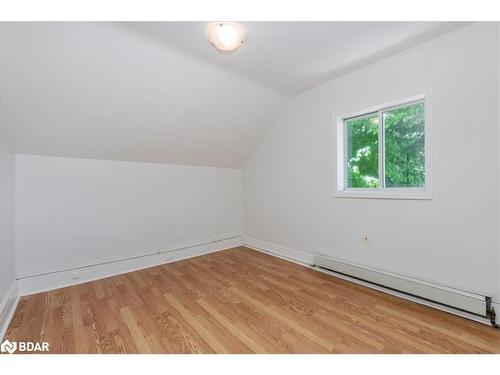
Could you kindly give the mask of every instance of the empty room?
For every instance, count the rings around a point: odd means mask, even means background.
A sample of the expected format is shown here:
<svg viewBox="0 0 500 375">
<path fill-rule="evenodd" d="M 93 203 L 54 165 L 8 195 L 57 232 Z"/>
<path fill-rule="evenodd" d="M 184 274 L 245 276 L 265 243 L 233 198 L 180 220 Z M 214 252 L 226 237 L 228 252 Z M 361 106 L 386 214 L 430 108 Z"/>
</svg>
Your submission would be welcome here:
<svg viewBox="0 0 500 375">
<path fill-rule="evenodd" d="M 434 21 L 214 21 L 5 21 L 0 23 L 0 338 L 2 358 L 25 354 L 500 354 L 500 23 L 494 22 Z"/>
</svg>

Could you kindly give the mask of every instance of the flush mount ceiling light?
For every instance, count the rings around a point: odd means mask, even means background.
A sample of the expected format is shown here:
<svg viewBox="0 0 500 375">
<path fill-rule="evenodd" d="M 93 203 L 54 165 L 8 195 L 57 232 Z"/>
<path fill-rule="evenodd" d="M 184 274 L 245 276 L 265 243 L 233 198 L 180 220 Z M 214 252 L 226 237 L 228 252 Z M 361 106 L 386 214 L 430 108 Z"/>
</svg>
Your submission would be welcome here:
<svg viewBox="0 0 500 375">
<path fill-rule="evenodd" d="M 209 24 L 207 30 L 208 38 L 210 42 L 219 52 L 224 53 L 229 53 L 234 51 L 242 45 L 244 41 L 244 31 L 242 27 L 238 24 L 233 22 L 214 22 Z"/>
</svg>

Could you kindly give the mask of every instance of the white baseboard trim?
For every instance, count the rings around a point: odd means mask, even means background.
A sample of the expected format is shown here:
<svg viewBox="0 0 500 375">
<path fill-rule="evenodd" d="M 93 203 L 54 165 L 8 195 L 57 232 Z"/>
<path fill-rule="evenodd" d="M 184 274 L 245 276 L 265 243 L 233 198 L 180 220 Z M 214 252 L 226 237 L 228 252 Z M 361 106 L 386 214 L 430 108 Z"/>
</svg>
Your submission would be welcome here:
<svg viewBox="0 0 500 375">
<path fill-rule="evenodd" d="M 77 268 L 21 278 L 17 280 L 19 295 L 23 296 L 61 288 L 79 284 L 120 274 L 138 270 L 210 253 L 241 246 L 241 236 L 233 236 L 235 237 L 200 244 L 166 252 L 132 258 Z"/>
<path fill-rule="evenodd" d="M 280 258 L 298 263 L 304 265 L 314 265 L 314 255 L 295 250 L 282 246 L 259 240 L 246 236 L 242 236 L 242 244 L 246 246 L 255 250 L 270 254 Z"/>
<path fill-rule="evenodd" d="M 14 315 L 17 306 L 19 301 L 19 297 L 17 285 L 17 281 L 13 280 L 12 284 L 4 297 L 0 303 L 0 342 L 2 342 L 7 330 L 10 323 Z"/>
</svg>

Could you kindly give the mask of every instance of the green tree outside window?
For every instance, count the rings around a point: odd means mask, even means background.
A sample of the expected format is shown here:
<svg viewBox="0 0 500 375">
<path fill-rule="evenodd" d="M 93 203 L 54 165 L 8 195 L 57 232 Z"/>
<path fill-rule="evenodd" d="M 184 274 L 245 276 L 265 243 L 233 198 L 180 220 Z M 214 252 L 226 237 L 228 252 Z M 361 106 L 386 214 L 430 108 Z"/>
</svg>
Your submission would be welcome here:
<svg viewBox="0 0 500 375">
<path fill-rule="evenodd" d="M 379 125 L 379 112 L 355 118 L 345 120 L 347 169 L 347 188 L 408 187 L 425 187 L 425 126 L 424 103 L 418 102 L 382 112 L 381 117 L 383 124 Z M 379 156 L 382 148 L 379 144 L 379 138 L 384 140 L 383 148 L 384 152 L 384 171 L 383 177 L 379 167 Z M 379 137 L 379 132 L 383 129 L 383 137 Z"/>
</svg>

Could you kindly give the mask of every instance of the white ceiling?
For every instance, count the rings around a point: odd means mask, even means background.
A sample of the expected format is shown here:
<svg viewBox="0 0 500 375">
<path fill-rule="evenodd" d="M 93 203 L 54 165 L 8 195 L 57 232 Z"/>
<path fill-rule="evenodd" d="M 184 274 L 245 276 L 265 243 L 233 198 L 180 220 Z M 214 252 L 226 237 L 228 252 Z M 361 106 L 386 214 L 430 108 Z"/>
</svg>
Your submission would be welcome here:
<svg viewBox="0 0 500 375">
<path fill-rule="evenodd" d="M 258 22 L 242 23 L 248 32 L 246 44 L 234 54 L 221 55 L 206 41 L 204 33 L 205 24 L 197 22 L 127 23 L 2 23 L 0 31 L 0 90 L 1 120 L 14 129 L 16 152 L 58 156 L 158 162 L 229 167 L 241 167 L 267 129 L 288 96 L 326 81 L 366 64 L 458 27 L 460 23 L 392 22 L 365 23 L 357 22 L 346 23 Z"/>
<path fill-rule="evenodd" d="M 235 53 L 222 57 L 206 40 L 205 33 L 206 23 L 200 22 L 128 22 L 121 25 L 155 39 L 159 42 L 173 47 L 189 55 L 219 67 L 235 72 L 248 79 L 288 95 L 300 92 L 325 82 L 368 63 L 403 50 L 464 25 L 457 22 L 245 22 L 241 24 L 247 32 L 247 40 L 243 47 Z"/>
</svg>

